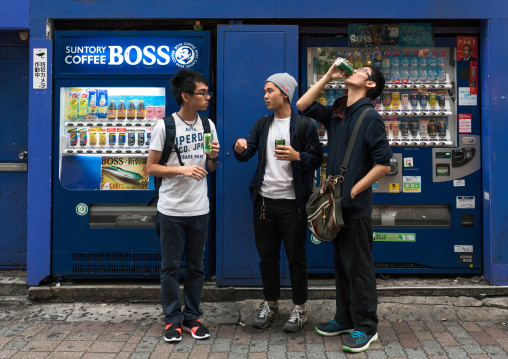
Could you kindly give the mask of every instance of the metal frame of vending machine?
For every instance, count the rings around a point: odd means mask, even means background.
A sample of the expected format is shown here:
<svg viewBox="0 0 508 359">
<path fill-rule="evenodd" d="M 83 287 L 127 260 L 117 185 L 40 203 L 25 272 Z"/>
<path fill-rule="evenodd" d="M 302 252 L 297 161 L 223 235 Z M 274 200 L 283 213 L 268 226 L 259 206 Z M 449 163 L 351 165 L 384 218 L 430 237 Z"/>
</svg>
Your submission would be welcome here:
<svg viewBox="0 0 508 359">
<path fill-rule="evenodd" d="M 169 79 L 181 68 L 192 68 L 210 79 L 210 44 L 209 31 L 131 31 L 127 32 L 97 31 L 57 31 L 55 35 L 54 138 L 52 220 L 52 275 L 59 278 L 157 278 L 160 271 L 160 243 L 154 229 L 156 205 L 146 206 L 154 193 L 152 179 L 146 174 L 146 161 L 151 131 L 160 118 L 179 109 L 169 93 Z M 207 240 L 204 259 L 205 275 L 210 277 L 210 240 Z M 185 259 L 182 254 L 181 274 L 185 274 Z M 126 109 L 119 110 L 122 99 Z M 145 108 L 139 107 L 142 99 Z"/>
<path fill-rule="evenodd" d="M 435 38 L 435 47 L 424 48 L 385 46 L 378 48 L 360 48 L 348 47 L 347 38 L 304 39 L 302 49 L 302 89 L 308 89 L 317 79 L 316 62 L 326 60 L 330 53 L 348 58 L 355 66 L 354 61 L 360 59 L 359 67 L 369 59 L 373 62 L 380 54 L 381 69 L 387 80 L 385 90 L 375 105 L 383 119 L 393 155 L 390 172 L 373 186 L 374 200 L 372 219 L 374 234 L 374 260 L 377 273 L 482 273 L 481 174 L 480 105 L 461 93 L 469 91 L 470 82 L 469 63 L 456 61 L 457 38 Z M 333 273 L 332 243 L 319 243 L 309 236 L 307 244 L 309 273 Z M 400 69 L 402 58 L 409 73 L 410 68 L 420 71 L 418 67 L 412 68 L 411 60 L 425 58 L 417 66 L 428 71 L 431 57 L 433 71 L 440 65 L 440 70 L 432 73 L 430 78 L 414 77 L 403 81 L 396 75 L 391 78 L 391 63 L 381 62 L 393 56 L 393 51 L 400 62 L 394 62 L 394 68 Z M 338 81 L 327 85 L 325 91 L 333 94 L 321 94 L 319 100 L 323 102 L 336 98 L 338 93 L 345 90 L 344 84 Z M 326 176 L 326 162 L 320 170 L 322 176 Z M 327 134 L 318 126 L 325 144 Z"/>
</svg>

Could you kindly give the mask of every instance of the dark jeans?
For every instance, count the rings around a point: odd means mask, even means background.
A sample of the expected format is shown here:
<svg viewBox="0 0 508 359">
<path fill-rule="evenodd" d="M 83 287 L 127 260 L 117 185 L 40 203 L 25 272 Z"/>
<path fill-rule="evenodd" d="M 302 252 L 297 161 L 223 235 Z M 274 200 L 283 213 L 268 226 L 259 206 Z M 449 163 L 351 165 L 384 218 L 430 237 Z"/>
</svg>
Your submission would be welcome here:
<svg viewBox="0 0 508 359">
<path fill-rule="evenodd" d="M 335 321 L 368 334 L 374 334 L 377 330 L 378 319 L 377 314 L 377 296 L 375 270 L 372 254 L 373 236 L 371 220 L 370 216 L 359 219 L 346 221 L 347 226 L 342 228 L 333 242 L 336 289 L 336 310 Z"/>
<path fill-rule="evenodd" d="M 157 211 L 155 227 L 161 242 L 161 269 L 160 274 L 162 307 L 164 315 L 164 323 L 169 324 L 199 318 L 203 313 L 200 307 L 201 296 L 204 281 L 203 256 L 208 227 L 209 215 L 186 217 L 167 216 Z M 182 313 L 179 283 L 179 273 L 182 256 L 182 249 L 183 245 L 186 264 L 186 273 L 183 292 L 185 307 Z"/>
<path fill-rule="evenodd" d="M 265 219 L 260 219 L 263 197 L 259 195 L 254 205 L 253 216 L 256 246 L 260 259 L 260 268 L 263 285 L 263 290 L 266 301 L 277 301 L 280 297 L 280 251 L 282 238 L 289 263 L 290 276 L 292 288 L 292 300 L 295 305 L 300 305 L 306 303 L 308 294 L 308 283 L 307 264 L 305 246 L 307 230 L 305 221 L 298 220 L 298 210 L 296 200 L 276 199 L 264 198 L 266 209 Z"/>
</svg>

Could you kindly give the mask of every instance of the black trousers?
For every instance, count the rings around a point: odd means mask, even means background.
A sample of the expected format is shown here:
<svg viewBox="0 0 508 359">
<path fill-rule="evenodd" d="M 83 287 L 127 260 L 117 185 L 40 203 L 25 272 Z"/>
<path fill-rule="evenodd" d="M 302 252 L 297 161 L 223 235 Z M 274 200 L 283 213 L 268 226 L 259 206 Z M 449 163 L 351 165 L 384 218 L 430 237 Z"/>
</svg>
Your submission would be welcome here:
<svg viewBox="0 0 508 359">
<path fill-rule="evenodd" d="M 296 200 L 276 199 L 264 198 L 259 194 L 253 209 L 253 218 L 256 246 L 260 259 L 260 268 L 263 285 L 263 290 L 266 301 L 277 301 L 280 297 L 280 250 L 282 241 L 288 258 L 292 291 L 292 300 L 295 305 L 300 305 L 306 303 L 308 295 L 308 282 L 307 263 L 305 247 L 307 229 L 305 220 L 298 220 L 299 215 Z M 260 219 L 263 200 L 266 207 L 265 219 Z"/>
<path fill-rule="evenodd" d="M 359 219 L 346 221 L 346 226 L 342 228 L 333 242 L 336 289 L 336 310 L 335 321 L 368 334 L 374 334 L 377 330 L 378 319 L 377 314 L 377 296 L 375 270 L 372 254 L 373 236 L 371 220 L 370 216 Z"/>
</svg>

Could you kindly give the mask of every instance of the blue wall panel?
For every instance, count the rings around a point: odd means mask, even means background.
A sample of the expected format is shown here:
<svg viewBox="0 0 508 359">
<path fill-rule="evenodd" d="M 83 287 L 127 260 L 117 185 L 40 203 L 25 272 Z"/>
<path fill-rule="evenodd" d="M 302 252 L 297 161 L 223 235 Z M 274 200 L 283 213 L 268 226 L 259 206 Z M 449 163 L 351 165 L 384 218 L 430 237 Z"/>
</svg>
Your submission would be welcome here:
<svg viewBox="0 0 508 359">
<path fill-rule="evenodd" d="M 29 0 L 0 0 L 0 29 L 28 29 L 29 23 Z"/>
</svg>

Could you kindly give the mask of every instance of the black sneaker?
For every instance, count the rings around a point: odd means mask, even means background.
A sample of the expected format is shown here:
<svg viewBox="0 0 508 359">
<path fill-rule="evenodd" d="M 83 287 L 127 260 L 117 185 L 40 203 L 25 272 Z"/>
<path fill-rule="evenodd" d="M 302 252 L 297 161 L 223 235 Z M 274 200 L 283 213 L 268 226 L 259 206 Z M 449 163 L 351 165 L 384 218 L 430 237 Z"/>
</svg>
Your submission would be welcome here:
<svg viewBox="0 0 508 359">
<path fill-rule="evenodd" d="M 299 305 L 296 305 L 293 309 L 290 316 L 289 320 L 284 324 L 283 329 L 286 332 L 296 332 L 302 329 L 304 325 L 308 318 L 308 314 L 305 309 L 304 311 Z"/>
<path fill-rule="evenodd" d="M 164 340 L 167 342 L 176 342 L 181 340 L 182 338 L 181 333 L 182 329 L 181 327 L 181 323 L 173 323 L 165 326 Z"/>
<path fill-rule="evenodd" d="M 273 319 L 278 316 L 279 312 L 278 306 L 269 306 L 266 301 L 259 306 L 258 311 L 255 318 L 254 317 L 254 322 L 253 326 L 258 329 L 266 328 Z"/>
<path fill-rule="evenodd" d="M 345 342 L 343 345 L 343 350 L 355 353 L 366 351 L 368 348 L 369 350 L 370 343 L 376 342 L 378 338 L 378 334 L 377 332 L 371 335 L 365 333 L 360 331 L 355 330 L 351 335 Z"/>
<path fill-rule="evenodd" d="M 196 319 L 194 320 L 184 320 L 182 323 L 182 328 L 183 330 L 192 334 L 193 338 L 198 339 L 205 339 L 209 337 L 210 337 L 210 333 L 208 329 L 201 323 L 200 319 Z"/>
<path fill-rule="evenodd" d="M 317 333 L 323 336 L 336 336 L 342 334 L 348 333 L 352 333 L 354 330 L 353 328 L 346 326 L 343 325 L 334 320 L 331 321 L 327 323 L 318 323 L 315 327 L 315 329 Z"/>
</svg>

